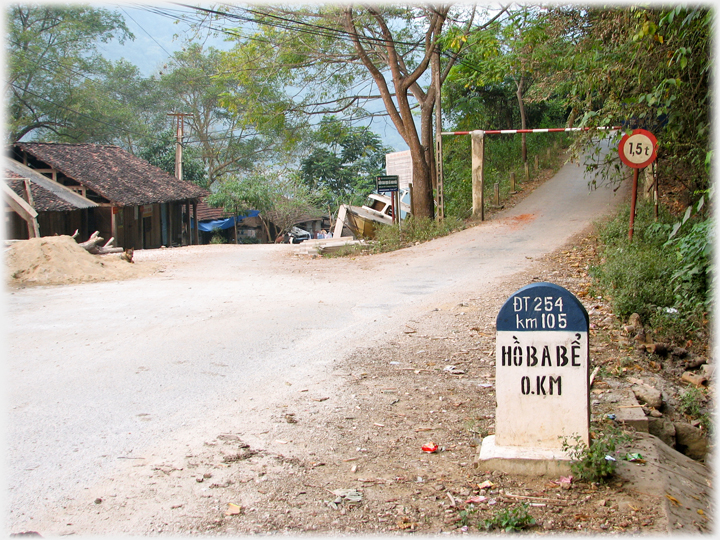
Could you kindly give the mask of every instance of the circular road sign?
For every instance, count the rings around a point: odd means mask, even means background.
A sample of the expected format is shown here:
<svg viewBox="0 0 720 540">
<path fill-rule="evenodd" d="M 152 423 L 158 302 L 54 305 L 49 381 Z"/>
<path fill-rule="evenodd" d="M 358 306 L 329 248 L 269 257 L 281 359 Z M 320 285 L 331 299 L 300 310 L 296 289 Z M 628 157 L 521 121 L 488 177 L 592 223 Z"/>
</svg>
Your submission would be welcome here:
<svg viewBox="0 0 720 540">
<path fill-rule="evenodd" d="M 619 155 L 621 160 L 629 167 L 638 169 L 643 168 L 651 164 L 657 158 L 657 141 L 654 135 L 648 131 L 643 129 L 636 129 L 630 134 L 625 134 L 622 138 L 619 144 Z"/>
</svg>

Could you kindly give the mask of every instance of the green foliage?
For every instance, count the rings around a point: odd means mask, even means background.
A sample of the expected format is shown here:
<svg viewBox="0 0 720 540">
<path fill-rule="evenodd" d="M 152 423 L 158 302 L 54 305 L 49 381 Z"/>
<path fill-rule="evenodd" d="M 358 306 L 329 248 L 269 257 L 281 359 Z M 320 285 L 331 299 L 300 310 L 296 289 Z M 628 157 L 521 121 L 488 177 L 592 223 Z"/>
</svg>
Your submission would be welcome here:
<svg viewBox="0 0 720 540">
<path fill-rule="evenodd" d="M 380 225 L 376 230 L 375 237 L 372 242 L 368 243 L 366 250 L 375 253 L 392 251 L 413 245 L 419 242 L 425 242 L 451 233 L 463 228 L 463 221 L 453 218 L 447 218 L 442 221 L 433 220 L 428 218 L 418 218 L 411 216 L 403 221 L 400 227 L 385 225 Z"/>
<path fill-rule="evenodd" d="M 72 104 L 67 106 L 77 113 L 66 110 L 62 111 L 66 122 L 50 132 L 43 133 L 43 139 L 61 142 L 82 142 L 119 145 L 134 153 L 143 147 L 143 140 L 154 141 L 157 134 L 163 130 L 167 124 L 167 118 L 164 107 L 164 96 L 152 78 L 144 78 L 137 67 L 124 60 L 113 63 L 98 58 L 95 63 L 97 67 L 94 77 L 87 77 L 80 80 L 73 91 Z M 39 130 L 35 135 L 41 135 Z"/>
<path fill-rule="evenodd" d="M 377 105 L 383 106 L 412 152 L 416 164 L 414 181 L 415 211 L 418 216 L 430 217 L 434 215 L 432 184 L 433 159 L 427 149 L 433 147 L 432 130 L 423 127 L 432 125 L 434 103 L 431 72 L 438 67 L 431 60 L 445 31 L 451 31 L 456 38 L 451 46 L 461 47 L 463 34 L 479 19 L 489 20 L 487 9 L 468 10 L 463 5 L 393 5 L 380 3 L 366 6 L 359 4 L 285 7 L 280 12 L 278 7 L 235 7 L 232 11 L 256 20 L 259 32 L 249 37 L 252 43 L 263 42 L 264 54 L 237 62 L 235 70 L 260 78 L 268 74 L 298 91 L 282 105 L 283 112 L 322 115 L 341 114 L 350 121 L 368 122 L 380 114 Z M 457 56 L 444 56 L 442 62 L 447 67 L 457 60 Z M 321 32 L 308 32 L 309 28 L 319 28 Z"/>
<path fill-rule="evenodd" d="M 604 481 L 613 474 L 616 468 L 617 451 L 619 446 L 629 443 L 631 438 L 616 428 L 609 427 L 592 440 L 590 446 L 586 445 L 577 434 L 569 438 L 573 442 L 569 442 L 567 437 L 563 438 L 562 449 L 571 456 L 571 470 L 578 479 L 590 482 L 600 482 Z"/>
<path fill-rule="evenodd" d="M 708 390 L 692 386 L 686 389 L 680 396 L 680 402 L 679 411 L 683 414 L 688 415 L 691 419 L 699 421 L 699 426 L 711 435 L 713 432 L 713 426 L 712 417 L 707 407 L 708 395 L 707 397 Z"/>
<path fill-rule="evenodd" d="M 528 527 L 535 525 L 536 521 L 528 512 L 528 505 L 524 503 L 511 507 L 500 510 L 490 518 L 485 519 L 479 527 L 489 531 L 493 529 L 500 529 L 506 532 L 512 532 L 519 531 Z"/>
<path fill-rule="evenodd" d="M 251 210 L 258 210 L 268 237 L 271 241 L 285 233 L 304 216 L 316 212 L 313 207 L 315 201 L 307 188 L 294 178 L 270 171 L 265 174 L 227 180 L 218 185 L 206 200 L 210 206 L 223 207 L 225 211 L 234 215 L 246 214 Z"/>
<path fill-rule="evenodd" d="M 565 125 L 567 112 L 559 97 L 550 90 L 545 80 L 549 62 L 555 62 L 554 44 L 546 43 L 547 21 L 543 11 L 530 6 L 519 6 L 512 9 L 508 17 L 486 29 L 471 32 L 467 39 L 467 49 L 464 54 L 464 62 L 454 67 L 443 86 L 443 111 L 454 131 L 500 129 L 533 128 L 557 128 Z M 525 180 L 524 155 L 530 165 L 531 177 L 534 173 L 534 157 L 539 156 L 541 168 L 558 166 L 559 149 L 569 146 L 570 140 L 564 132 L 523 135 L 493 135 L 485 137 L 485 166 L 484 171 L 486 204 L 493 204 L 495 183 L 499 184 L 500 200 L 505 199 L 510 191 L 510 173 L 514 173 L 517 187 Z M 471 144 L 468 136 L 443 138 L 444 180 L 446 214 L 464 218 L 469 216 L 472 209 Z M 551 159 L 547 159 L 547 149 L 551 149 Z"/>
<path fill-rule="evenodd" d="M 462 219 L 470 216 L 472 210 L 471 155 L 471 147 L 469 137 L 453 137 L 444 142 L 444 190 L 446 215 Z M 492 204 L 494 196 L 494 183 L 499 184 L 501 202 L 509 196 L 511 190 L 510 174 L 515 173 L 516 190 L 525 180 L 525 170 L 521 155 L 521 138 L 514 136 L 491 135 L 485 138 L 485 204 Z M 560 157 L 562 149 L 569 145 L 570 137 L 563 133 L 528 134 L 527 141 L 528 155 L 531 177 L 535 176 L 534 159 L 538 156 L 540 168 L 558 169 L 563 163 Z M 554 122 L 551 118 L 544 118 L 542 123 L 543 127 Z"/>
<path fill-rule="evenodd" d="M 402 222 L 401 227 L 386 225 L 379 225 L 375 230 L 375 237 L 371 240 L 364 244 L 356 244 L 342 247 L 326 257 L 343 257 L 361 254 L 371 254 L 389 252 L 408 247 L 420 242 L 425 242 L 455 232 L 464 228 L 464 224 L 461 220 L 454 218 L 447 218 L 441 222 L 427 218 L 419 218 L 410 216 Z"/>
<path fill-rule="evenodd" d="M 651 204 L 639 204 L 637 212 L 632 243 L 628 240 L 629 206 L 625 206 L 613 219 L 602 225 L 599 231 L 601 263 L 589 271 L 599 292 L 609 297 L 615 313 L 623 319 L 635 312 L 658 333 L 672 340 L 685 341 L 687 333 L 704 328 L 712 306 L 711 293 L 711 277 L 712 267 L 711 248 L 713 236 L 711 219 L 699 215 L 692 219 L 688 218 L 687 225 L 680 227 L 666 211 L 661 212 L 658 222 L 654 222 Z"/>
<path fill-rule="evenodd" d="M 213 229 L 213 234 L 210 240 L 210 244 L 223 244 L 227 243 L 225 238 L 222 234 L 219 229 L 215 229 L 214 231 Z"/>
<path fill-rule="evenodd" d="M 139 157 L 174 176 L 175 173 L 176 147 L 176 136 L 172 131 L 166 130 L 155 137 L 148 140 L 147 145 L 140 150 Z M 207 187 L 207 175 L 205 169 L 204 164 L 200 158 L 198 150 L 192 147 L 188 147 L 184 149 L 182 157 L 182 176 L 184 180 L 192 182 L 203 187 Z"/>
<path fill-rule="evenodd" d="M 225 52 L 196 43 L 190 43 L 180 51 L 175 52 L 161 71 L 158 84 L 169 110 L 193 114 L 185 119 L 186 149 L 193 149 L 206 167 L 208 187 L 227 177 L 245 175 L 263 167 L 270 167 L 286 160 L 292 153 L 297 137 L 291 115 L 281 113 L 276 109 L 285 99 L 282 87 L 268 71 L 259 77 L 247 77 L 247 70 L 238 68 L 239 55 L 248 53 L 240 44 L 233 52 Z"/>
<path fill-rule="evenodd" d="M 325 117 L 320 123 L 317 129 L 310 138 L 310 142 L 314 147 L 310 154 L 301 161 L 301 180 L 316 193 L 324 207 L 336 208 L 341 204 L 360 205 L 374 189 L 376 176 L 384 174 L 385 154 L 392 151 L 383 145 L 378 135 L 364 128 L 350 126 L 335 117 Z"/>
<path fill-rule="evenodd" d="M 261 242 L 259 238 L 254 236 L 250 236 L 240 235 L 238 239 L 239 244 L 260 244 Z"/>
<path fill-rule="evenodd" d="M 713 25 L 713 10 L 705 6 L 633 6 L 597 7 L 563 6 L 551 10 L 554 32 L 551 39 L 559 60 L 555 88 L 581 126 L 609 126 L 623 123 L 626 131 L 641 126 L 656 134 L 664 174 L 681 179 L 690 193 L 707 188 L 710 178 L 709 168 L 710 142 L 710 72 L 712 64 L 711 34 Z M 617 155 L 610 152 L 593 164 L 605 173 L 605 181 L 620 182 L 628 169 L 617 166 Z M 598 134 L 588 133 L 578 139 L 577 152 L 594 144 L 590 139 Z"/>
<path fill-rule="evenodd" d="M 6 14 L 8 23 L 7 34 L 8 72 L 6 94 L 8 104 L 6 137 L 9 142 L 16 141 L 31 133 L 35 138 L 57 136 L 80 119 L 92 118 L 95 108 L 87 101 L 81 88 L 93 76 L 105 76 L 108 65 L 97 52 L 97 44 L 118 37 L 120 41 L 133 38 L 119 14 L 87 6 L 24 5 L 19 3 L 8 6 Z M 113 97 L 105 93 L 105 99 L 108 103 Z M 122 129 L 122 123 L 116 122 L 115 129 Z M 95 129 L 103 125 L 95 122 Z"/>
<path fill-rule="evenodd" d="M 694 418 L 698 418 L 702 413 L 701 409 L 705 400 L 705 397 L 702 391 L 696 387 L 690 387 L 683 392 L 680 396 L 680 405 L 679 409 L 681 413 L 686 414 Z"/>
<path fill-rule="evenodd" d="M 712 312 L 712 304 L 711 277 L 713 273 L 712 252 L 712 247 L 714 243 L 714 220 L 702 214 L 705 196 L 698 201 L 696 218 L 692 219 L 693 206 L 688 207 L 682 221 L 675 224 L 667 242 L 664 247 L 673 251 L 676 255 L 677 265 L 671 277 L 677 304 L 680 308 L 686 311 L 699 311 Z M 690 221 L 688 228 L 683 226 Z"/>
<path fill-rule="evenodd" d="M 458 511 L 458 517 L 459 519 L 458 524 L 463 527 L 471 525 L 471 517 L 478 512 L 473 503 Z"/>
</svg>

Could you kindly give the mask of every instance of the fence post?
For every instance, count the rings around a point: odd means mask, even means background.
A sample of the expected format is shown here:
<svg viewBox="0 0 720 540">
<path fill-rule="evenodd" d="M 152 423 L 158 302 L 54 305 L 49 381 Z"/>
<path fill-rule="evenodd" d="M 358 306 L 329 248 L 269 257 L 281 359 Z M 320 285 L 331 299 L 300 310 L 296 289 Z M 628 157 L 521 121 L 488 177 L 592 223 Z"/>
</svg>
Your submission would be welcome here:
<svg viewBox="0 0 720 540">
<path fill-rule="evenodd" d="M 499 183 L 496 182 L 494 185 L 494 190 L 495 206 L 500 206 L 500 202 Z"/>
<path fill-rule="evenodd" d="M 528 162 L 525 162 L 524 165 L 525 171 L 525 175 L 526 181 L 529 181 L 530 179 L 530 173 L 529 166 Z"/>
</svg>

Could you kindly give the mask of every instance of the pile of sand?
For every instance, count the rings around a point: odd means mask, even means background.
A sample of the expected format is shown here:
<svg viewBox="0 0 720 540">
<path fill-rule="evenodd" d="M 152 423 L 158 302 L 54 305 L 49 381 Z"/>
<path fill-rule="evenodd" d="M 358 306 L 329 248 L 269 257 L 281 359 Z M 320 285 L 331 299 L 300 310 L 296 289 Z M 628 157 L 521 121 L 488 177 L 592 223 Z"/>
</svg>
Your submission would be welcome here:
<svg viewBox="0 0 720 540">
<path fill-rule="evenodd" d="M 9 275 L 8 283 L 15 286 L 72 284 L 95 281 L 121 280 L 139 277 L 153 273 L 157 269 L 152 265 L 141 265 L 121 260 L 119 254 L 95 255 L 89 253 L 70 236 L 50 236 L 14 242 L 5 252 L 5 263 Z"/>
</svg>

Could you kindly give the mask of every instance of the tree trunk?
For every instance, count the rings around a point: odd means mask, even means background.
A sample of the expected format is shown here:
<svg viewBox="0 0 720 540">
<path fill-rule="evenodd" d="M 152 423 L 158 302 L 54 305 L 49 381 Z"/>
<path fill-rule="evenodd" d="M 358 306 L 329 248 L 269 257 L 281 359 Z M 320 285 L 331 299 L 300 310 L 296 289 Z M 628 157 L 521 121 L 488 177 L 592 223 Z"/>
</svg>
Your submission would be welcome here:
<svg viewBox="0 0 720 540">
<path fill-rule="evenodd" d="M 416 216 L 422 218 L 434 218 L 434 205 L 433 190 L 431 176 L 431 170 L 424 158 L 424 152 L 421 150 L 416 152 L 411 152 L 412 156 L 413 170 L 413 193 Z"/>
<path fill-rule="evenodd" d="M 399 133 L 408 145 L 411 153 L 413 168 L 413 188 L 415 212 L 418 217 L 434 217 L 433 180 L 433 168 L 428 158 L 428 151 L 432 152 L 432 114 L 434 102 L 434 93 L 432 89 L 426 94 L 417 82 L 430 64 L 432 51 L 436 45 L 435 41 L 441 32 L 448 6 L 435 11 L 431 18 L 426 47 L 425 56 L 412 73 L 406 73 L 404 63 L 395 48 L 392 32 L 380 13 L 371 7 L 366 8 L 380 27 L 385 42 L 384 46 L 394 92 L 390 90 L 385 73 L 375 63 L 359 38 L 359 33 L 355 23 L 353 7 L 345 8 L 344 27 L 351 36 L 360 59 L 375 80 L 388 113 Z M 421 132 L 419 135 L 415 123 L 415 116 L 409 101 L 409 92 L 419 102 L 421 114 Z"/>
<path fill-rule="evenodd" d="M 573 107 L 568 118 L 567 123 L 567 127 L 569 128 L 573 128 L 574 126 L 574 122 L 576 118 L 577 114 L 577 108 Z"/>
</svg>

